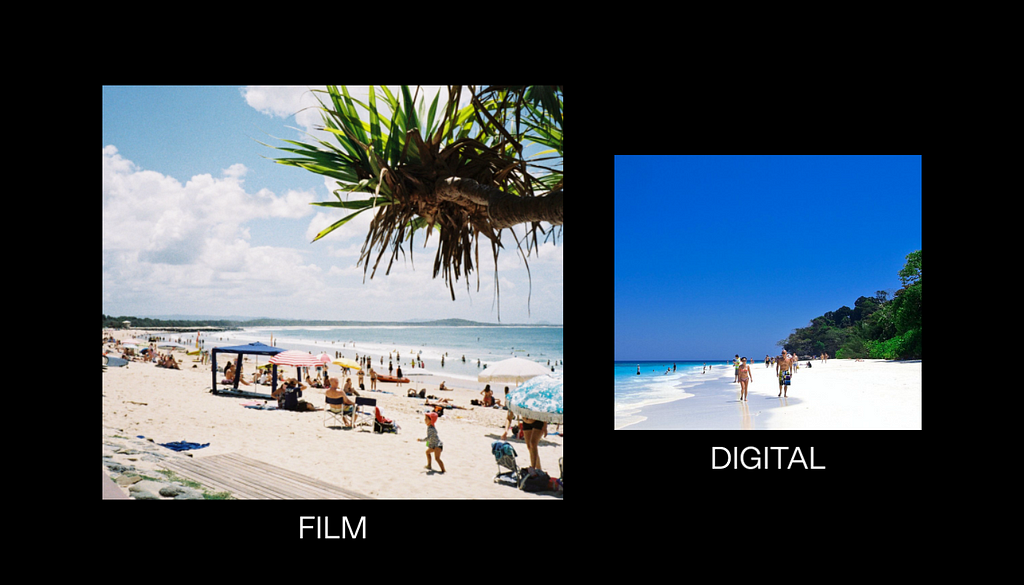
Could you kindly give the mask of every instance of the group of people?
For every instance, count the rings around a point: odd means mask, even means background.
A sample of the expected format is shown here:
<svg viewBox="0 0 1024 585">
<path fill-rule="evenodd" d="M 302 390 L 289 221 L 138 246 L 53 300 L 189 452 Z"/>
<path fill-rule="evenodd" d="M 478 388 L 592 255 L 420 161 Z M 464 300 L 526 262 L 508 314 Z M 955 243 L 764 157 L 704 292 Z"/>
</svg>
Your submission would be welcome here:
<svg viewBox="0 0 1024 585">
<path fill-rule="evenodd" d="M 765 362 L 767 368 L 774 363 L 779 384 L 779 397 L 788 397 L 788 389 L 792 382 L 793 376 L 798 369 L 797 356 L 789 353 L 783 348 L 781 355 L 772 358 L 766 355 Z M 746 357 L 741 357 L 737 354 L 734 359 L 734 383 L 741 384 L 741 401 L 747 401 L 748 384 L 752 381 L 752 371 Z M 812 365 L 808 361 L 808 366 Z"/>
<path fill-rule="evenodd" d="M 131 348 L 122 348 L 120 358 L 129 361 L 148 363 L 154 363 L 157 367 L 161 367 L 180 370 L 180 361 L 175 359 L 171 354 L 163 354 L 151 348 L 144 348 L 137 353 Z M 104 355 L 107 355 L 108 351 L 104 351 Z"/>
</svg>

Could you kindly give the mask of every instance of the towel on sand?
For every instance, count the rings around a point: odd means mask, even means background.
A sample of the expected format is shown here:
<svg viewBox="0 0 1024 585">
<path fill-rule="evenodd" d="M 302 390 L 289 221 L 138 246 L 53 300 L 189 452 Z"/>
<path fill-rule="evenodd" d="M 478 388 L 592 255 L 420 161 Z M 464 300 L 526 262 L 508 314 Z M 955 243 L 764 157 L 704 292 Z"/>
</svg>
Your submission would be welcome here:
<svg viewBox="0 0 1024 585">
<path fill-rule="evenodd" d="M 191 443 L 184 441 L 174 442 L 160 445 L 176 451 L 183 451 L 187 450 L 203 448 L 209 445 L 211 443 L 201 444 L 195 443 Z"/>
</svg>

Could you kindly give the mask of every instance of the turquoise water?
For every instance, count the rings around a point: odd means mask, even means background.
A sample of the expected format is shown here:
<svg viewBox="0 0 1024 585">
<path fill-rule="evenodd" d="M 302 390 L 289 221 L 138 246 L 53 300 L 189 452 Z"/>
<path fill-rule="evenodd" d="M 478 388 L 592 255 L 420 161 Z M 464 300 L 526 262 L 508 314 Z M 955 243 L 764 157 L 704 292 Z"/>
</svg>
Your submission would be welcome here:
<svg viewBox="0 0 1024 585">
<path fill-rule="evenodd" d="M 732 373 L 732 362 L 720 361 L 636 361 L 624 362 L 616 361 L 614 385 L 616 428 L 637 420 L 636 414 L 644 406 L 678 399 L 686 397 L 685 388 L 725 373 Z M 636 374 L 639 366 L 640 375 Z"/>
</svg>

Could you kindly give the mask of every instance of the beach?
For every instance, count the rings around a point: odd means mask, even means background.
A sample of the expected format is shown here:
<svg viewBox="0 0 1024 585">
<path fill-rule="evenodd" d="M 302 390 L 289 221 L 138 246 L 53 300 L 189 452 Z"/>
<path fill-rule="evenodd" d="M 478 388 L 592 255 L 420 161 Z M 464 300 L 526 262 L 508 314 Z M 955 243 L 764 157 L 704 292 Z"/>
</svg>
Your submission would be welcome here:
<svg viewBox="0 0 1024 585">
<path fill-rule="evenodd" d="M 615 428 L 627 430 L 676 429 L 741 429 L 798 430 L 921 429 L 922 405 L 921 360 L 905 361 L 867 360 L 860 361 L 831 359 L 824 364 L 814 359 L 808 369 L 806 359 L 794 375 L 786 397 L 779 397 L 779 387 L 774 366 L 766 368 L 763 362 L 751 364 L 752 381 L 748 386 L 748 401 L 740 401 L 740 384 L 733 382 L 732 368 L 696 384 L 678 388 L 680 399 L 646 405 L 625 424 Z M 665 400 L 663 389 L 658 399 Z"/>
<path fill-rule="evenodd" d="M 238 454 L 374 498 L 470 498 L 493 499 L 518 498 L 562 498 L 550 492 L 532 493 L 492 481 L 498 469 L 490 444 L 499 440 L 506 424 L 507 410 L 470 406 L 471 399 L 480 399 L 481 383 L 447 380 L 453 390 L 441 391 L 434 377 L 415 377 L 410 384 L 377 383 L 378 392 L 371 392 L 368 376 L 362 397 L 375 398 L 382 415 L 395 421 L 400 427 L 399 434 L 377 434 L 357 423 L 373 421 L 360 415 L 355 428 L 326 428 L 324 411 L 300 412 L 244 408 L 252 399 L 213 395 L 210 391 L 211 373 L 209 364 L 203 365 L 178 349 L 173 355 L 182 362 L 179 370 L 157 367 L 150 363 L 131 362 L 127 367 L 108 367 L 103 374 L 103 413 L 104 443 L 131 440 L 137 443 L 152 438 L 150 445 L 181 441 L 210 445 L 204 448 L 188 451 L 195 460 L 223 454 Z M 442 444 L 446 473 L 426 469 L 425 443 L 415 440 L 427 436 L 423 413 L 428 410 L 424 399 L 406 397 L 409 388 L 426 389 L 426 394 L 449 399 L 464 409 L 447 409 L 435 425 Z M 554 425 L 549 426 L 549 434 L 538 443 L 542 469 L 557 478 L 563 442 Z M 519 466 L 527 467 L 530 460 L 525 442 L 509 434 L 508 442 L 516 449 Z M 322 409 L 325 403 L 324 389 L 306 388 L 302 399 Z M 257 356 L 247 356 L 242 370 L 247 380 L 251 380 Z M 241 386 L 245 390 L 269 394 L 270 386 Z M 496 398 L 503 399 L 504 384 L 491 384 Z M 330 375 L 344 381 L 338 366 L 330 366 Z M 120 340 L 132 338 L 131 332 L 117 331 L 113 335 Z M 295 376 L 295 368 L 282 367 L 278 375 Z M 267 356 L 260 356 L 259 364 L 267 363 Z M 353 385 L 358 387 L 356 375 L 352 376 Z"/>
</svg>

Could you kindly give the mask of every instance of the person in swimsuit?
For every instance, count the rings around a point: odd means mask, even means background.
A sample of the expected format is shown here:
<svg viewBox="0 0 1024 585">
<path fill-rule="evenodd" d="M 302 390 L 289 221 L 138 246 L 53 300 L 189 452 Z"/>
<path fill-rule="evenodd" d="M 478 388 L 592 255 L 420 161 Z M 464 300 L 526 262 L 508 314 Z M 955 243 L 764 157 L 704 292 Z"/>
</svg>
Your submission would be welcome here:
<svg viewBox="0 0 1024 585">
<path fill-rule="evenodd" d="M 788 397 L 788 385 L 784 385 L 786 374 L 790 372 L 791 360 L 784 349 L 781 356 L 776 361 L 776 367 L 780 389 L 779 396 L 782 396 L 785 389 Z"/>
<path fill-rule="evenodd" d="M 737 353 L 734 359 L 734 383 L 739 382 L 739 371 L 740 361 Z"/>
<path fill-rule="evenodd" d="M 547 423 L 543 421 L 524 418 L 522 426 L 524 438 L 530 455 L 530 467 L 540 470 L 541 466 L 538 449 L 538 445 L 541 438 L 547 436 Z"/>
<path fill-rule="evenodd" d="M 746 362 L 747 358 L 743 357 L 741 360 L 741 364 L 739 367 L 739 378 L 741 386 L 741 401 L 747 401 L 747 390 L 748 382 L 752 382 L 752 373 L 749 366 Z"/>
</svg>

